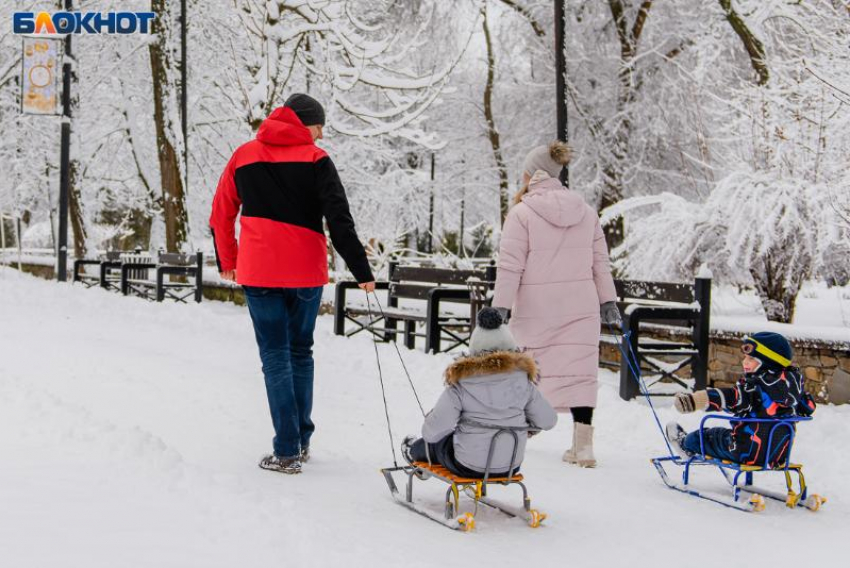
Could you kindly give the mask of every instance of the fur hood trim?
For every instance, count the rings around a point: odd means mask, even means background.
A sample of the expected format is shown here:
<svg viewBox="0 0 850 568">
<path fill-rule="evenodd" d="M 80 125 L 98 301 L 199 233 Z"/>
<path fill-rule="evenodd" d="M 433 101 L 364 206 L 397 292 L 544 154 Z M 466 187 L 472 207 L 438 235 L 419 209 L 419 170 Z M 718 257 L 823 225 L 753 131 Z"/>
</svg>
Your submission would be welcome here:
<svg viewBox="0 0 850 568">
<path fill-rule="evenodd" d="M 447 385 L 455 385 L 461 380 L 475 376 L 489 375 L 509 372 L 518 370 L 525 372 L 530 382 L 537 382 L 538 369 L 534 360 L 529 354 L 509 351 L 496 351 L 473 356 L 460 357 L 445 370 L 445 381 Z"/>
</svg>

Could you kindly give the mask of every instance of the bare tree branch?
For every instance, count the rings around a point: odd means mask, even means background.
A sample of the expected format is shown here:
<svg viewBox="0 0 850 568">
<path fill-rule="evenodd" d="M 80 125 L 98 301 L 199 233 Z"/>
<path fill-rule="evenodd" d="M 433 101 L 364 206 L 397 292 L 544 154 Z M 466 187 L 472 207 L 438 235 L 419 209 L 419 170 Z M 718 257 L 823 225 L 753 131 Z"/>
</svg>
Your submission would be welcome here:
<svg viewBox="0 0 850 568">
<path fill-rule="evenodd" d="M 759 40 L 732 6 L 732 0 L 718 0 L 725 13 L 727 19 L 735 32 L 743 42 L 745 48 L 749 55 L 751 64 L 753 68 L 758 76 L 757 84 L 761 86 L 766 85 L 769 79 L 769 70 L 765 61 L 765 51 L 764 44 Z"/>
<path fill-rule="evenodd" d="M 639 40 L 641 35 L 647 18 L 652 5 L 652 0 L 644 0 L 640 7 L 632 28 L 632 40 L 636 45 Z"/>
<path fill-rule="evenodd" d="M 484 92 L 484 113 L 487 125 L 487 132 L 499 176 L 499 199 L 501 219 L 503 223 L 508 211 L 508 196 L 509 182 L 507 168 L 503 157 L 499 132 L 496 126 L 492 106 L 492 96 L 494 88 L 496 62 L 488 20 L 487 6 L 485 2 L 482 12 L 483 18 L 482 23 L 485 39 L 487 58 L 487 80 Z"/>
<path fill-rule="evenodd" d="M 532 27 L 537 37 L 544 37 L 546 34 L 545 30 L 533 16 L 528 8 L 519 4 L 514 0 L 500 0 L 501 2 L 515 11 L 526 19 Z"/>
</svg>

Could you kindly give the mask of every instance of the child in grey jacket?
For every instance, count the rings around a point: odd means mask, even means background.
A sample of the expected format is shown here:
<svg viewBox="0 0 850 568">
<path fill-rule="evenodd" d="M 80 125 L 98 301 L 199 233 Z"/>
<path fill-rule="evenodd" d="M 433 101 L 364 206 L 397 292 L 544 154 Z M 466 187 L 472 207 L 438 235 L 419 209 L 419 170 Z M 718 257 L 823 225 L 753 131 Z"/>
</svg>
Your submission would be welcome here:
<svg viewBox="0 0 850 568">
<path fill-rule="evenodd" d="M 520 352 L 499 311 L 493 308 L 484 308 L 478 313 L 477 324 L 470 341 L 470 354 L 456 360 L 445 372 L 446 388 L 435 406 L 426 416 L 421 438 L 407 437 L 402 444 L 402 454 L 409 463 L 430 461 L 441 465 L 459 477 L 480 478 L 484 476 L 491 442 L 500 428 L 550 430 L 557 423 L 557 414 L 536 388 L 537 367 L 531 356 Z M 513 435 L 501 435 L 495 442 L 490 469 L 490 476 L 499 477 L 508 475 L 515 446 Z M 516 473 L 523 459 L 527 436 L 526 431 L 518 431 L 514 469 Z"/>
</svg>

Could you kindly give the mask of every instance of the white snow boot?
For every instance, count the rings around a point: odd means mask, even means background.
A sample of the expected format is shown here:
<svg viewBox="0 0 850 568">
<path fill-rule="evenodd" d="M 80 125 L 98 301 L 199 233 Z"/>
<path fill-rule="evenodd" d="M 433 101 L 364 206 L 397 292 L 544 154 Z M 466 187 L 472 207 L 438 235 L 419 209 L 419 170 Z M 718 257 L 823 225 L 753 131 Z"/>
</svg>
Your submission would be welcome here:
<svg viewBox="0 0 850 568">
<path fill-rule="evenodd" d="M 563 456 L 563 461 L 586 468 L 591 468 L 596 467 L 597 463 L 593 453 L 593 434 L 594 428 L 586 424 L 574 422 L 573 441 L 572 448 L 568 449 Z"/>
<path fill-rule="evenodd" d="M 683 446 L 687 433 L 677 422 L 669 422 L 665 428 L 666 437 L 670 443 L 671 447 L 676 454 L 683 459 L 687 459 L 690 455 L 685 450 Z"/>
<path fill-rule="evenodd" d="M 562 460 L 569 463 L 575 463 L 576 459 L 575 455 L 576 441 L 576 432 L 577 430 L 574 426 L 571 447 L 564 452 Z"/>
</svg>

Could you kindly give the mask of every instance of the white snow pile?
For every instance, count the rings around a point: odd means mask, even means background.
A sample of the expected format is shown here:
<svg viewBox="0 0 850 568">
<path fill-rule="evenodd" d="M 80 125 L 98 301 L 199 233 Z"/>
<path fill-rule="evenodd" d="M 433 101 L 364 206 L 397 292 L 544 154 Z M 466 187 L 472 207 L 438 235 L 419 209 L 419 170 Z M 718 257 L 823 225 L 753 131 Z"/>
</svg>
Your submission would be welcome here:
<svg viewBox="0 0 850 568">
<path fill-rule="evenodd" d="M 272 433 L 258 356 L 247 310 L 232 305 L 211 302 L 198 305 L 155 304 L 102 291 L 44 281 L 0 267 L 0 565 L 11 567 L 97 567 L 372 566 L 701 566 L 747 566 L 805 558 L 809 566 L 836 566 L 846 560 L 846 529 L 850 524 L 850 455 L 845 451 L 850 429 L 850 407 L 821 407 L 812 423 L 801 426 L 795 453 L 813 490 L 830 498 L 818 514 L 770 503 L 766 512 L 749 515 L 665 489 L 648 460 L 665 449 L 646 404 L 618 400 L 615 375 L 604 372 L 596 421 L 598 469 L 583 470 L 561 463 L 561 455 L 571 437 L 571 422 L 566 416 L 556 428 L 531 440 L 523 468 L 534 505 L 550 515 L 542 528 L 533 531 L 520 521 L 481 511 L 474 535 L 450 531 L 393 503 L 379 469 L 392 463 L 372 344 L 363 334 L 349 339 L 333 336 L 330 317 L 321 317 L 317 328 L 314 456 L 299 477 L 260 471 L 256 462 L 270 447 Z M 396 440 L 419 429 L 421 417 L 391 345 L 379 345 Z M 401 349 L 427 408 L 441 392 L 441 371 L 451 358 Z M 436 481 L 416 482 L 416 495 L 440 512 L 445 486 Z M 489 497 L 519 506 L 519 489 L 495 487 Z M 718 473 L 701 469 L 695 477 L 709 484 L 721 481 Z M 659 401 L 662 422 L 678 417 L 666 401 Z M 782 490 L 782 476 L 774 475 L 765 484 Z M 681 418 L 686 428 L 696 427 L 698 415 Z"/>
</svg>

